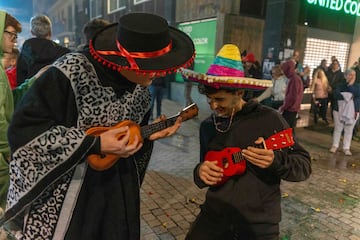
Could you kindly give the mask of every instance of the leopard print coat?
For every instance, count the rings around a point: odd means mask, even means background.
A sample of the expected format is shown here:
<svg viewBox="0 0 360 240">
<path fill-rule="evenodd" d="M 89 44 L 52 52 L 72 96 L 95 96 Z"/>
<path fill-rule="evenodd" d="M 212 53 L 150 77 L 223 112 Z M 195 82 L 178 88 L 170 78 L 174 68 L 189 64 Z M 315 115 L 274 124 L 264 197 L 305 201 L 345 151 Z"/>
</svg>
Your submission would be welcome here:
<svg viewBox="0 0 360 240">
<path fill-rule="evenodd" d="M 9 132 L 9 138 L 13 153 L 12 160 L 10 164 L 10 187 L 8 197 L 8 205 L 5 217 L 10 220 L 17 215 L 24 216 L 24 221 L 19 239 L 76 239 L 91 239 L 100 235 L 87 236 L 81 233 L 83 226 L 79 223 L 91 225 L 87 212 L 79 207 L 79 201 L 83 206 L 88 205 L 92 201 L 99 203 L 104 200 L 104 206 L 109 195 L 103 196 L 98 196 L 102 189 L 114 186 L 113 194 L 119 202 L 123 202 L 123 206 L 113 208 L 119 211 L 118 216 L 129 216 L 118 221 L 126 222 L 125 226 L 139 225 L 139 189 L 152 149 L 152 142 L 147 141 L 141 150 L 130 159 L 121 159 L 109 171 L 97 172 L 91 169 L 84 160 L 93 150 L 97 139 L 84 133 L 88 128 L 96 126 L 111 126 L 121 121 L 129 119 L 139 124 L 143 124 L 145 114 L 149 111 L 150 95 L 148 89 L 137 85 L 125 92 L 120 97 L 111 86 L 102 86 L 93 63 L 84 55 L 79 53 L 70 53 L 57 60 L 50 69 L 41 76 L 30 90 L 19 107 Z M 139 232 L 126 229 L 127 234 L 124 239 L 135 239 L 139 238 Z M 87 182 L 96 182 L 104 185 L 97 189 Z M 103 210 L 100 214 L 109 214 L 107 210 Z"/>
</svg>

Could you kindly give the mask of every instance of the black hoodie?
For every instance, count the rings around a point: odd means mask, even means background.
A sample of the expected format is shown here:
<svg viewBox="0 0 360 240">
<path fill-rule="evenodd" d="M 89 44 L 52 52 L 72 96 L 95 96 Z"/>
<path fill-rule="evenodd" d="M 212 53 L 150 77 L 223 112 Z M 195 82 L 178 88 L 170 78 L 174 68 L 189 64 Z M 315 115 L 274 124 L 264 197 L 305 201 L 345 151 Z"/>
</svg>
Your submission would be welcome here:
<svg viewBox="0 0 360 240">
<path fill-rule="evenodd" d="M 63 55 L 70 52 L 70 50 L 54 42 L 54 41 L 42 38 L 32 38 L 25 41 L 23 45 L 18 59 L 17 66 L 17 80 L 18 86 L 25 81 L 25 79 L 31 78 L 34 75 L 43 67 L 47 65 L 51 64 L 57 59 Z"/>
</svg>

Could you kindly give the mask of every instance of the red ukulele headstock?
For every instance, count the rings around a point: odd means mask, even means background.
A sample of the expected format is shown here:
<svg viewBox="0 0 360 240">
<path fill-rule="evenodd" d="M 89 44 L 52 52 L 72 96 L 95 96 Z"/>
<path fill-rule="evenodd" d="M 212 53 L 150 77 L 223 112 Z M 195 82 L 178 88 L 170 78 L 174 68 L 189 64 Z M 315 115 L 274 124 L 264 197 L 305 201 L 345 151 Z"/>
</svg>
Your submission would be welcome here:
<svg viewBox="0 0 360 240">
<path fill-rule="evenodd" d="M 286 129 L 274 134 L 264 141 L 265 145 L 266 148 L 269 149 L 276 150 L 280 149 L 294 145 L 295 142 L 294 141 L 292 133 L 292 128 L 287 128 L 289 129 Z"/>
</svg>

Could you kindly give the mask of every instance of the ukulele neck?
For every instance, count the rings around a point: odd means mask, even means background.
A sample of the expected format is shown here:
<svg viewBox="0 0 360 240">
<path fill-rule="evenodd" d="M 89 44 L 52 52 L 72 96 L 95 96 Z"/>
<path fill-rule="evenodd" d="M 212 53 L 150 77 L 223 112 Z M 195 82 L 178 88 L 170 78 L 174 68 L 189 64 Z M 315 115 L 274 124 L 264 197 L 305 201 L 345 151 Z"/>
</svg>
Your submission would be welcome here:
<svg viewBox="0 0 360 240">
<path fill-rule="evenodd" d="M 144 139 L 147 138 L 152 135 L 152 134 L 167 128 L 174 125 L 179 115 L 180 114 L 178 114 L 174 116 L 169 118 L 164 121 L 162 121 L 141 127 L 141 135 Z"/>
<path fill-rule="evenodd" d="M 237 152 L 236 152 L 232 154 L 232 160 L 234 164 L 235 162 L 235 164 L 240 162 L 244 160 L 246 160 L 244 156 L 243 156 L 241 151 Z M 265 142 L 263 142 L 259 144 L 254 144 L 253 147 L 264 149 L 265 147 Z"/>
</svg>

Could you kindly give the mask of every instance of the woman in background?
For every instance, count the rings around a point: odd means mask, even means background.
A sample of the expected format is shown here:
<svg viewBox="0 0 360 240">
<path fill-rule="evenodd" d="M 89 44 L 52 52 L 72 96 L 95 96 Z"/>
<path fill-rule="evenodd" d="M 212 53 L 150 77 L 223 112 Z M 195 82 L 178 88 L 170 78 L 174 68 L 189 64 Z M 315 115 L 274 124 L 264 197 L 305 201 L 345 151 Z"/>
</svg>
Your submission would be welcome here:
<svg viewBox="0 0 360 240">
<path fill-rule="evenodd" d="M 255 98 L 256 101 L 261 102 L 265 105 L 269 106 L 275 109 L 277 109 L 281 106 L 282 106 L 285 96 L 286 89 L 288 81 L 288 80 L 283 73 L 280 67 L 280 65 L 277 65 L 273 66 L 271 71 L 273 86 L 266 89 L 259 97 Z"/>
<path fill-rule="evenodd" d="M 318 121 L 318 114 L 324 122 L 328 125 L 329 123 L 327 119 L 328 98 L 328 93 L 330 86 L 327 78 L 324 71 L 322 69 L 318 68 L 319 69 L 316 69 L 313 75 L 313 80 L 310 89 L 312 93 L 312 99 L 314 119 L 314 121 L 315 125 Z"/>
</svg>

